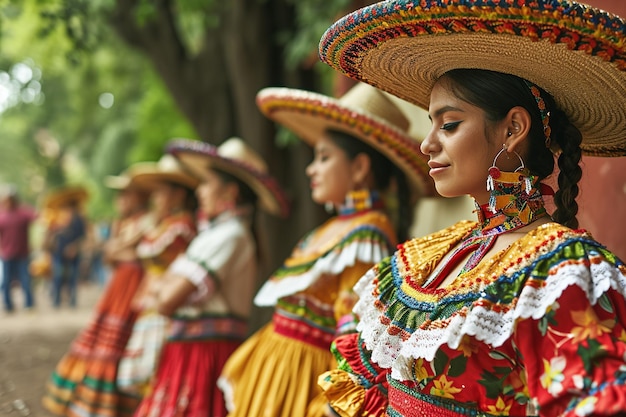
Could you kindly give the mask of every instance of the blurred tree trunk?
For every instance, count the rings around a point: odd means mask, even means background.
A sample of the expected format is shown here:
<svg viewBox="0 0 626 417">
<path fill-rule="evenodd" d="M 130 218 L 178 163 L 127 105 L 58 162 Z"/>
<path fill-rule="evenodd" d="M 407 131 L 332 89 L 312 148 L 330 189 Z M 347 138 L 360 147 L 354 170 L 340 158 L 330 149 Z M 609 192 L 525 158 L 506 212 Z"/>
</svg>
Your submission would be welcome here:
<svg viewBox="0 0 626 417">
<path fill-rule="evenodd" d="M 289 187 L 286 189 L 292 204 L 292 215 L 287 219 L 280 220 L 263 214 L 260 222 L 263 250 L 266 257 L 258 286 L 281 264 L 301 236 L 321 222 L 325 216 L 320 208 L 311 203 L 308 182 L 303 171 L 311 156 L 311 150 L 301 145 L 279 150 L 274 143 L 274 126 L 258 110 L 255 99 L 257 93 L 262 87 L 272 86 L 295 85 L 299 88 L 317 90 L 313 71 L 309 68 L 300 68 L 289 73 L 284 70 L 282 49 L 276 45 L 277 34 L 293 25 L 293 10 L 282 1 L 233 0 L 216 4 L 219 26 L 207 31 L 202 49 L 193 56 L 187 51 L 178 33 L 172 9 L 173 0 L 159 0 L 156 4 L 156 18 L 139 25 L 133 11 L 141 0 L 119 0 L 110 22 L 124 40 L 147 56 L 171 93 L 182 112 L 188 117 L 203 141 L 218 144 L 232 136 L 239 136 L 245 140 L 265 158 L 272 174 Z M 269 319 L 271 311 L 265 310 L 253 315 L 253 328 L 257 328 Z"/>
</svg>

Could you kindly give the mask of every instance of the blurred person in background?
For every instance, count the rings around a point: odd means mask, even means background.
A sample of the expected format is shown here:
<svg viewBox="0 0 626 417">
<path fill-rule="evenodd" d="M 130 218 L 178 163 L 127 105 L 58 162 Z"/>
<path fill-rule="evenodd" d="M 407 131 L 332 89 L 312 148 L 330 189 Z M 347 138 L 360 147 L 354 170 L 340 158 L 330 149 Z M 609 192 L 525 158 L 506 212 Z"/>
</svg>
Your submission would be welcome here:
<svg viewBox="0 0 626 417">
<path fill-rule="evenodd" d="M 66 284 L 69 294 L 69 306 L 75 308 L 77 304 L 77 288 L 82 246 L 86 233 L 86 220 L 82 212 L 82 206 L 88 195 L 85 189 L 79 186 L 71 186 L 62 188 L 51 193 L 44 203 L 45 208 L 55 211 L 54 217 L 48 226 L 44 240 L 44 248 L 50 252 L 52 263 L 52 289 L 51 293 L 53 306 L 58 309 L 61 305 L 62 289 Z"/>
<path fill-rule="evenodd" d="M 131 309 L 131 301 L 143 277 L 143 268 L 136 252 L 136 247 L 145 233 L 154 226 L 152 218 L 148 211 L 149 192 L 133 182 L 133 174 L 139 167 L 136 163 L 119 176 L 110 176 L 105 179 L 106 186 L 117 191 L 114 200 L 117 216 L 112 225 L 112 235 L 103 245 L 103 259 L 112 269 L 112 277 L 94 310 L 93 317 L 72 343 L 69 350 L 60 361 L 47 384 L 43 404 L 46 409 L 56 415 L 85 415 L 94 416 L 109 415 L 122 416 L 132 414 L 137 400 L 118 391 L 116 385 L 117 367 L 137 316 L 137 312 Z"/>
<path fill-rule="evenodd" d="M 23 292 L 25 309 L 31 309 L 34 305 L 34 301 L 30 274 L 28 269 L 30 254 L 29 233 L 31 224 L 37 217 L 36 211 L 31 207 L 20 203 L 17 188 L 13 185 L 7 185 L 1 192 L 0 197 L 1 201 L 0 212 L 0 258 L 2 262 L 2 289 L 5 312 L 10 313 L 14 311 L 14 306 L 11 291 L 14 280 L 19 282 Z"/>
<path fill-rule="evenodd" d="M 161 284 L 165 272 L 169 266 L 187 247 L 196 235 L 195 212 L 197 205 L 194 191 L 199 182 L 197 178 L 189 174 L 172 155 L 165 154 L 157 163 L 143 166 L 140 172 L 135 173 L 134 178 L 137 184 L 151 191 L 151 211 L 154 218 L 154 226 L 144 234 L 136 249 L 137 254 L 144 268 L 144 277 L 131 302 L 131 307 L 138 315 L 118 366 L 117 385 L 119 390 L 136 398 L 136 406 L 142 397 L 147 394 L 159 359 L 169 323 L 169 317 L 159 314 L 152 292 Z"/>
</svg>

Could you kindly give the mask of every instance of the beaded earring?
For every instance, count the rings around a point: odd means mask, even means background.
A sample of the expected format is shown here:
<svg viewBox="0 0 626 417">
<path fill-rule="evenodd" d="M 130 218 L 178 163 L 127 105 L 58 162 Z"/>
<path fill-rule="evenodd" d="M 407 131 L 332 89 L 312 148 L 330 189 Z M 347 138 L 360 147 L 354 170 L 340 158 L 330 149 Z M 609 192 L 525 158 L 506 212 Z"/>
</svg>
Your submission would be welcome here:
<svg viewBox="0 0 626 417">
<path fill-rule="evenodd" d="M 382 204 L 381 198 L 376 190 L 370 190 L 366 188 L 361 188 L 357 190 L 352 190 L 347 193 L 345 199 L 344 204 L 338 207 L 338 213 L 341 215 L 348 215 L 364 211 L 371 209 L 380 208 Z"/>
<path fill-rule="evenodd" d="M 502 176 L 503 172 L 497 167 L 497 160 L 503 152 L 508 152 L 506 148 L 506 144 L 503 144 L 503 148 L 499 151 L 495 157 L 492 165 L 488 170 L 488 174 L 486 188 L 490 193 L 490 197 L 488 206 L 491 213 L 496 213 L 496 199 L 499 192 L 496 182 L 503 182 L 497 180 Z M 516 178 L 524 184 L 524 192 L 528 195 L 530 195 L 532 188 L 532 179 L 520 155 L 515 151 L 512 152 L 519 158 L 520 166 L 513 171 L 517 173 L 521 174 Z M 507 177 L 511 178 L 508 174 Z"/>
</svg>

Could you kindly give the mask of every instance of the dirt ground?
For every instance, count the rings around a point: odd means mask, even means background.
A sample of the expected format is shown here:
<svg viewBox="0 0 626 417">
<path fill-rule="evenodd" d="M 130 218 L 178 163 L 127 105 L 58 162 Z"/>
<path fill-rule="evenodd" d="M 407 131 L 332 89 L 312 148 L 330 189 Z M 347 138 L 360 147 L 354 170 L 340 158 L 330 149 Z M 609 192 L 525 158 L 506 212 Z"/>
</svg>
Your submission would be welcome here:
<svg viewBox="0 0 626 417">
<path fill-rule="evenodd" d="M 65 305 L 58 309 L 52 309 L 46 282 L 35 283 L 35 301 L 37 305 L 33 312 L 22 310 L 22 294 L 20 288 L 14 288 L 12 293 L 16 311 L 8 316 L 2 308 L 0 315 L 0 416 L 13 416 L 52 417 L 40 405 L 46 382 L 59 360 L 67 350 L 70 343 L 87 322 L 102 290 L 97 284 L 85 283 L 80 284 L 77 298 L 78 308 L 72 309 Z"/>
</svg>

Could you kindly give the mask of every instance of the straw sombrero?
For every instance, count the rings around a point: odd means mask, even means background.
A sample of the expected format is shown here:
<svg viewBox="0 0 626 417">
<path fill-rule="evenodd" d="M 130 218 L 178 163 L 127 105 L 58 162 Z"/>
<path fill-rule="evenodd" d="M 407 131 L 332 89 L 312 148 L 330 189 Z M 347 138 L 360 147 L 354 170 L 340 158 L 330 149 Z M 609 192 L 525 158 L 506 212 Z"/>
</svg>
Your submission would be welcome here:
<svg viewBox="0 0 626 417">
<path fill-rule="evenodd" d="M 141 189 L 143 189 L 142 185 L 137 183 L 135 177 L 139 174 L 147 172 L 155 168 L 155 162 L 139 162 L 132 165 L 118 175 L 109 175 L 104 178 L 103 182 L 106 187 L 115 190 L 125 190 L 134 187 Z"/>
<path fill-rule="evenodd" d="M 582 149 L 586 154 L 601 156 L 626 156 L 626 22 L 620 18 L 595 8 L 570 1 L 548 0 L 397 0 L 381 2 L 356 11 L 344 17 L 327 30 L 320 42 L 319 52 L 322 60 L 350 77 L 363 81 L 427 109 L 431 89 L 437 79 L 448 70 L 459 68 L 485 69 L 516 75 L 537 84 L 552 95 L 557 103 L 583 135 Z"/>
<path fill-rule="evenodd" d="M 418 142 L 407 133 L 410 123 L 399 108 L 382 92 L 365 83 L 359 83 L 338 99 L 312 92 L 287 88 L 264 88 L 257 95 L 257 105 L 266 116 L 290 129 L 300 138 L 312 146 L 330 129 L 342 131 L 360 139 L 384 155 L 405 173 L 410 181 L 417 186 L 423 195 L 431 195 L 435 193 L 432 179 L 428 175 L 427 159 L 420 151 Z"/>
<path fill-rule="evenodd" d="M 192 190 L 194 190 L 199 183 L 199 179 L 194 176 L 189 172 L 184 169 L 176 158 L 169 154 L 165 154 L 160 158 L 158 162 L 143 162 L 134 169 L 132 178 L 134 183 L 141 188 L 152 189 L 160 183 L 165 182 L 177 184 Z"/>
<path fill-rule="evenodd" d="M 282 190 L 274 178 L 269 175 L 267 166 L 263 159 L 240 138 L 233 137 L 225 141 L 218 147 L 199 141 L 184 139 L 177 139 L 169 142 L 166 148 L 167 152 L 173 155 L 188 169 L 200 178 L 204 177 L 208 169 L 216 169 L 233 175 L 248 185 L 258 195 L 260 208 L 272 214 L 286 217 L 289 211 L 287 199 Z"/>
<path fill-rule="evenodd" d="M 86 189 L 81 186 L 76 185 L 74 186 L 64 186 L 51 191 L 44 197 L 43 206 L 46 209 L 57 209 L 69 203 L 82 203 L 88 199 L 88 193 Z"/>
</svg>

